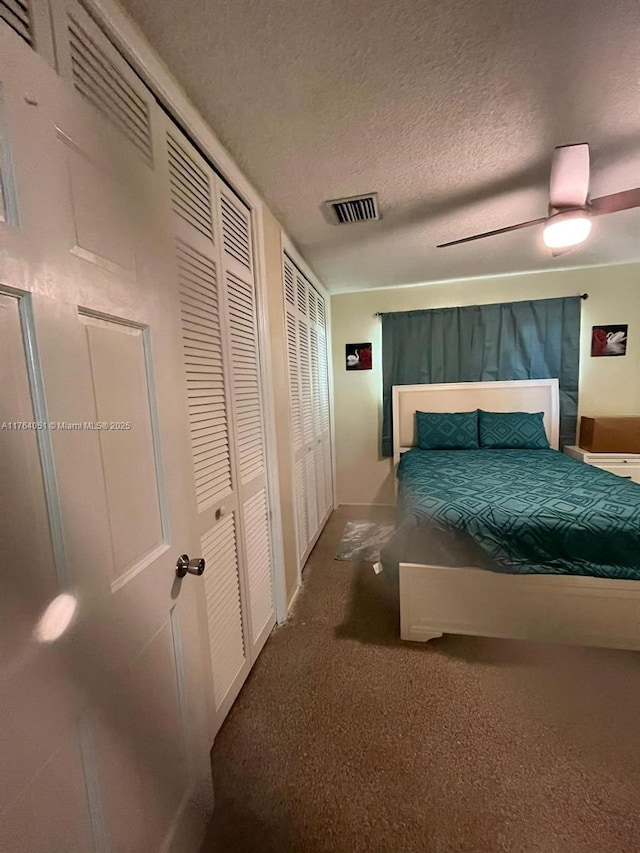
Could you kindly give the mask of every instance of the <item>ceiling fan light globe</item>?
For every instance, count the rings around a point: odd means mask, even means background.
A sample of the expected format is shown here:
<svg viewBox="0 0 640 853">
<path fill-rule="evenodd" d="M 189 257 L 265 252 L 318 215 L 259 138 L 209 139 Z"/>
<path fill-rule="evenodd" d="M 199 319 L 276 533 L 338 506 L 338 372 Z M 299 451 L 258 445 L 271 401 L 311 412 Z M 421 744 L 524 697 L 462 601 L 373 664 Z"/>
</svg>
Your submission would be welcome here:
<svg viewBox="0 0 640 853">
<path fill-rule="evenodd" d="M 543 240 L 546 246 L 551 249 L 561 249 L 568 248 L 578 245 L 587 239 L 591 231 L 592 223 L 588 212 L 583 210 L 575 210 L 557 213 L 550 217 L 545 224 L 543 231 Z"/>
</svg>

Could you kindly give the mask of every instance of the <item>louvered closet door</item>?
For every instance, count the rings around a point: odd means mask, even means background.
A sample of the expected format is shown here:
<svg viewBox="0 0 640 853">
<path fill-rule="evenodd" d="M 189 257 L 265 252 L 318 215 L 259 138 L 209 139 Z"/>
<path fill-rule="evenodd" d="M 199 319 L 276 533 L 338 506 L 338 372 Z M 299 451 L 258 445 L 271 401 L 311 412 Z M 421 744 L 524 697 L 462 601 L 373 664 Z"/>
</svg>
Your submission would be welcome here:
<svg viewBox="0 0 640 853">
<path fill-rule="evenodd" d="M 333 506 L 331 449 L 330 436 L 328 372 L 326 333 L 326 308 L 323 296 L 316 290 L 285 253 L 283 257 L 283 273 L 286 314 L 287 350 L 293 447 L 294 477 L 299 564 L 304 563 Z"/>
<path fill-rule="evenodd" d="M 258 654 L 275 623 L 275 610 L 273 597 L 271 533 L 266 461 L 263 395 L 258 334 L 258 311 L 251 228 L 250 211 L 223 181 L 217 180 L 217 208 L 222 250 L 221 254 L 232 390 L 233 445 L 235 449 L 235 481 L 239 504 L 240 526 L 246 589 L 247 608 L 245 614 L 252 659 Z"/>
<path fill-rule="evenodd" d="M 54 54 L 51 29 L 50 10 L 47 0 L 0 0 L 0 21 L 4 21 L 8 27 L 42 56 L 49 64 L 53 65 Z"/>
<path fill-rule="evenodd" d="M 25 41 L 31 46 L 33 40 L 32 25 L 29 4 L 23 0 L 0 0 L 0 18 Z"/>
<path fill-rule="evenodd" d="M 234 475 L 234 460 L 230 364 L 221 257 L 215 212 L 216 196 L 214 172 L 172 123 L 165 121 L 166 172 L 172 215 L 177 286 L 180 306 L 180 323 L 201 551 L 207 565 L 204 582 L 215 707 L 214 732 L 218 728 L 242 686 L 251 664 L 247 627 L 243 614 L 248 608 L 242 585 L 243 558 L 240 536 L 239 497 Z"/>
<path fill-rule="evenodd" d="M 324 485 L 321 515 L 323 519 L 327 518 L 333 508 L 333 480 L 331 446 L 331 439 L 328 364 L 328 354 L 326 324 L 326 308 L 324 298 L 317 293 L 318 328 L 318 409 L 319 431 L 319 476 L 323 481 Z"/>
<path fill-rule="evenodd" d="M 309 317 L 310 306 L 309 289 L 306 279 L 297 272 L 296 279 L 296 288 L 298 315 L 299 374 L 300 378 L 302 421 L 302 437 L 303 441 L 302 460 L 304 484 L 304 495 L 306 518 L 306 537 L 305 550 L 314 538 L 318 529 L 318 512 L 314 447 L 315 443 L 313 399 L 313 380 L 311 328 Z"/>
<path fill-rule="evenodd" d="M 301 388 L 297 314 L 296 309 L 296 282 L 294 268 L 285 255 L 283 270 L 284 274 L 286 318 L 287 352 L 291 422 L 293 447 L 294 481 L 298 559 L 302 559 L 308 542 L 305 479 L 303 453 Z"/>
</svg>

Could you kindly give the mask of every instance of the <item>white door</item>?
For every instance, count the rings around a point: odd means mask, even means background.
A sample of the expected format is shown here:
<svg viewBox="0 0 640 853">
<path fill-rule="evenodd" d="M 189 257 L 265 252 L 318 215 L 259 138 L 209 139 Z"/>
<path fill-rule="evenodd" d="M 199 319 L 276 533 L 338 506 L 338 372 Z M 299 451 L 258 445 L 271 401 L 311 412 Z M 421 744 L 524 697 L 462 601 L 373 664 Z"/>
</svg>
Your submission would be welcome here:
<svg viewBox="0 0 640 853">
<path fill-rule="evenodd" d="M 285 253 L 283 259 L 283 274 L 286 317 L 287 353 L 293 447 L 296 526 L 300 567 L 304 563 L 332 510 L 332 478 L 326 324 L 326 311 L 323 297 L 297 268 Z"/>
<path fill-rule="evenodd" d="M 271 556 L 256 306 L 249 212 L 178 129 L 166 118 L 166 183 L 169 191 L 183 351 L 201 552 L 211 565 L 204 577 L 211 666 L 213 673 L 214 705 L 211 734 L 215 736 L 275 622 L 272 588 Z"/>
<path fill-rule="evenodd" d="M 89 77 L 85 100 L 5 27 L 0 25 L 2 176 L 5 222 L 0 222 L 0 355 L 1 409 L 0 413 L 2 584 L 0 595 L 0 804 L 0 849 L 14 852 L 195 850 L 211 804 L 208 725 L 211 682 L 205 639 L 203 577 L 176 577 L 175 564 L 182 553 L 199 558 L 178 314 L 163 215 L 164 191 L 153 163 L 161 141 L 147 93 L 137 80 L 76 40 L 75 68 Z M 48 429 L 19 429 L 12 424 L 46 422 Z M 120 125 L 108 104 L 126 114 Z"/>
</svg>

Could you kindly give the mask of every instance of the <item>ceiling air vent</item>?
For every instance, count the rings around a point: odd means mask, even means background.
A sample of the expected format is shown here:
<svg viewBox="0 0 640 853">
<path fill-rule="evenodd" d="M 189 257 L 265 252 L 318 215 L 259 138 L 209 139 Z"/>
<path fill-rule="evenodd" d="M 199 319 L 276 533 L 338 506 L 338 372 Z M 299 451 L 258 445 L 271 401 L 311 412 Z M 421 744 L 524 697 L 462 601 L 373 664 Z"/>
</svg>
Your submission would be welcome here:
<svg viewBox="0 0 640 853">
<path fill-rule="evenodd" d="M 367 221 L 380 220 L 380 216 L 376 192 L 364 195 L 327 201 L 324 206 L 333 224 L 344 224 Z"/>
</svg>

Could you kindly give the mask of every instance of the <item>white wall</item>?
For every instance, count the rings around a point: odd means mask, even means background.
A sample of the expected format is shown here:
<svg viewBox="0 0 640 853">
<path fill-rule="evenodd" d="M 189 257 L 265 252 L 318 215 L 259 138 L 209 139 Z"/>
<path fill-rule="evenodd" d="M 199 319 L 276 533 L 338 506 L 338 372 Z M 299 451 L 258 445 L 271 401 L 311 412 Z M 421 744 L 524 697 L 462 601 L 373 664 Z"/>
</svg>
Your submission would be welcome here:
<svg viewBox="0 0 640 853">
<path fill-rule="evenodd" d="M 379 446 L 381 419 L 381 324 L 374 312 L 398 311 L 568 296 L 588 292 L 590 298 L 583 302 L 580 383 L 580 415 L 640 415 L 640 264 L 530 274 L 438 284 L 373 290 L 335 295 L 331 298 L 338 502 L 348 504 L 393 504 L 392 462 L 380 459 Z M 626 357 L 590 358 L 591 325 L 629 323 L 629 340 Z M 345 371 L 345 343 L 373 342 L 373 369 L 369 371 Z"/>
</svg>

